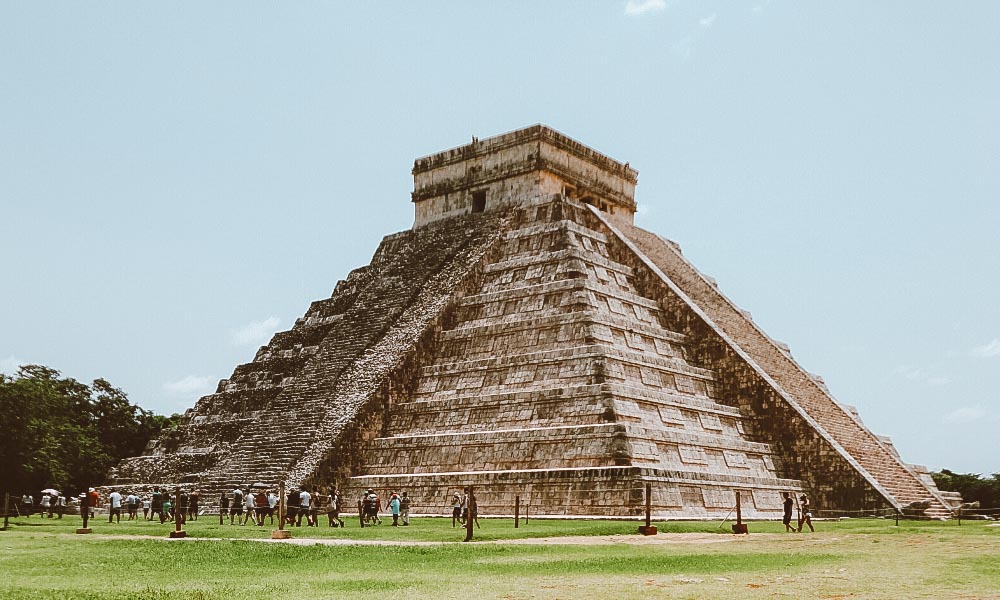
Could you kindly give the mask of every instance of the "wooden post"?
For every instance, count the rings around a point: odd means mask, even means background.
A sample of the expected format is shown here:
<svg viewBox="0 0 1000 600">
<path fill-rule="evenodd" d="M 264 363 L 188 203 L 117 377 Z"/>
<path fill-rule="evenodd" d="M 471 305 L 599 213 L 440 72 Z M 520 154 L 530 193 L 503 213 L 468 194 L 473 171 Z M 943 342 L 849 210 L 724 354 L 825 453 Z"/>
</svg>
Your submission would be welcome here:
<svg viewBox="0 0 1000 600">
<path fill-rule="evenodd" d="M 81 512 L 83 524 L 81 528 L 76 529 L 76 533 L 81 534 L 88 534 L 92 532 L 92 528 L 88 527 L 89 511 L 90 513 L 89 498 L 87 491 L 79 495 Z"/>
<path fill-rule="evenodd" d="M 899 520 L 899 516 L 900 512 L 898 508 L 896 508 L 894 509 L 895 513 L 895 526 L 899 527 L 898 526 Z"/>
<path fill-rule="evenodd" d="M 286 505 L 285 483 L 283 480 L 278 483 L 278 493 L 279 497 L 278 502 L 278 509 L 279 525 L 277 530 L 272 530 L 271 535 L 271 539 L 291 539 L 290 531 L 285 530 L 285 519 Z"/>
<path fill-rule="evenodd" d="M 958 525 L 961 526 L 961 523 L 962 511 L 961 507 L 958 507 L 957 511 L 957 515 Z"/>
<path fill-rule="evenodd" d="M 515 519 L 514 528 L 519 528 L 520 510 L 520 499 L 519 495 L 515 495 Z"/>
<path fill-rule="evenodd" d="M 735 491 L 736 501 L 736 507 L 737 523 L 732 526 L 733 532 L 737 534 L 748 534 L 748 529 L 746 525 L 742 523 L 741 496 L 741 491 Z"/>
<path fill-rule="evenodd" d="M 9 526 L 9 492 L 5 492 L 4 503 L 4 522 L 3 529 L 4 531 L 8 530 Z"/>
<path fill-rule="evenodd" d="M 657 528 L 651 525 L 651 484 L 646 482 L 645 489 L 645 525 L 639 527 L 639 533 L 643 535 L 657 535 Z"/>
<path fill-rule="evenodd" d="M 184 518 L 181 503 L 181 489 L 179 485 L 175 490 L 174 509 L 174 514 L 175 530 L 169 533 L 169 538 L 183 538 L 187 536 L 187 532 L 183 528 Z M 187 510 L 185 506 L 183 510 Z"/>
<path fill-rule="evenodd" d="M 466 513 L 466 535 L 464 539 L 465 543 L 473 540 L 474 526 L 473 512 L 474 496 L 473 486 L 472 488 L 471 484 L 468 488 L 468 494 L 466 498 L 466 504 L 467 508 Z"/>
</svg>

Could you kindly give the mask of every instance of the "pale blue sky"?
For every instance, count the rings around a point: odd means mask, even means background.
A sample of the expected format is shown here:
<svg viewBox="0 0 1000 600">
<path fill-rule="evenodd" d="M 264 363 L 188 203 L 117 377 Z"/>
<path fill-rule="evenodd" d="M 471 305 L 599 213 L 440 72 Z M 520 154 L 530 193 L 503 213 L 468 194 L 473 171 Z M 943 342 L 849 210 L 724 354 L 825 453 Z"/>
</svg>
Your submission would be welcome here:
<svg viewBox="0 0 1000 600">
<path fill-rule="evenodd" d="M 1000 471 L 1000 248 L 1000 2 L 669 2 L 647 1 L 479 3 L 14 2 L 0 0 L 0 305 L 0 370 L 10 373 L 18 362 L 43 362 L 83 381 L 102 376 L 126 390 L 135 402 L 159 412 L 182 411 L 252 354 L 277 329 L 286 329 L 353 268 L 366 264 L 382 236 L 410 226 L 413 158 L 539 121 L 639 169 L 639 225 L 680 242 L 686 255 L 775 338 L 787 342 L 804 367 L 823 376 L 838 400 L 856 405 L 872 430 L 892 436 L 907 461 L 982 473 Z"/>
</svg>

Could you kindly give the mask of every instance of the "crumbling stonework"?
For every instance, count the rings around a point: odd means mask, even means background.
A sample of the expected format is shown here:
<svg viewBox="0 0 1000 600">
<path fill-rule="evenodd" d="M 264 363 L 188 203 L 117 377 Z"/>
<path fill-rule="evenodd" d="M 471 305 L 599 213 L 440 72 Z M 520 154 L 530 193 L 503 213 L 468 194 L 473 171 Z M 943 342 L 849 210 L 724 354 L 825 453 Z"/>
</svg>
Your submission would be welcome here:
<svg viewBox="0 0 1000 600">
<path fill-rule="evenodd" d="M 543 126 L 534 126 L 416 160 L 414 170 L 415 228 L 386 237 L 369 266 L 354 271 L 327 300 L 315 302 L 290 331 L 281 333 L 186 415 L 183 425 L 150 445 L 145 455 L 124 461 L 114 473 L 121 482 L 190 482 L 211 491 L 250 481 L 341 487 L 350 499 L 366 488 L 408 490 L 419 512 L 447 512 L 450 493 L 475 484 L 481 513 L 510 514 L 517 494 L 533 514 L 636 515 L 642 510 L 644 484 L 652 483 L 652 505 L 657 516 L 678 518 L 721 517 L 734 507 L 738 490 L 747 518 L 780 516 L 782 492 L 811 491 L 814 507 L 845 510 L 896 507 L 930 498 L 929 513 L 946 514 L 944 498 L 792 360 L 787 348 L 771 340 L 684 259 L 675 245 L 632 225 L 636 171 Z"/>
</svg>

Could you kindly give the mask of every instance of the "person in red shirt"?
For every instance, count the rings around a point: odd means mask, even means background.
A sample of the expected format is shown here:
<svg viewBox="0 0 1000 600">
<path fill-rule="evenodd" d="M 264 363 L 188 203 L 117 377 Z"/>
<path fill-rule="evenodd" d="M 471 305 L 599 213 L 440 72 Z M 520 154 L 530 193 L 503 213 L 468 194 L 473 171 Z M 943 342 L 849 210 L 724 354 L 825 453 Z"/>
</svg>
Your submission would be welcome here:
<svg viewBox="0 0 1000 600">
<path fill-rule="evenodd" d="M 88 501 L 88 505 L 90 508 L 90 518 L 93 519 L 94 517 L 94 508 L 99 505 L 100 497 L 99 493 L 95 489 L 91 487 L 88 491 L 87 497 Z"/>
</svg>

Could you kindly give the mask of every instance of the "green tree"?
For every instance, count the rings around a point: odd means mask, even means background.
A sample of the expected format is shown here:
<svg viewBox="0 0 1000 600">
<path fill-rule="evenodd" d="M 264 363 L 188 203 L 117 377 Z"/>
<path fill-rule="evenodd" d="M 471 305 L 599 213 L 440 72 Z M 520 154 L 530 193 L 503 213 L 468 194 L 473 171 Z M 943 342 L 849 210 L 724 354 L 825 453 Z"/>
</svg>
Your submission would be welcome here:
<svg viewBox="0 0 1000 600">
<path fill-rule="evenodd" d="M 979 501 L 983 509 L 1000 508 L 1000 474 L 996 473 L 989 478 L 976 474 L 963 474 L 955 473 L 947 469 L 943 469 L 939 472 L 932 472 L 931 475 L 939 489 L 961 493 L 964 501 L 969 502 Z"/>
<path fill-rule="evenodd" d="M 0 376 L 0 488 L 19 494 L 25 492 L 36 493 L 45 487 L 56 487 L 67 493 L 75 493 L 88 486 L 103 483 L 109 469 L 124 457 L 140 454 L 150 438 L 179 421 L 179 414 L 168 417 L 156 415 L 130 403 L 125 392 L 98 378 L 90 387 L 71 378 L 63 378 L 55 369 L 38 365 L 24 365 L 15 377 Z"/>
</svg>

